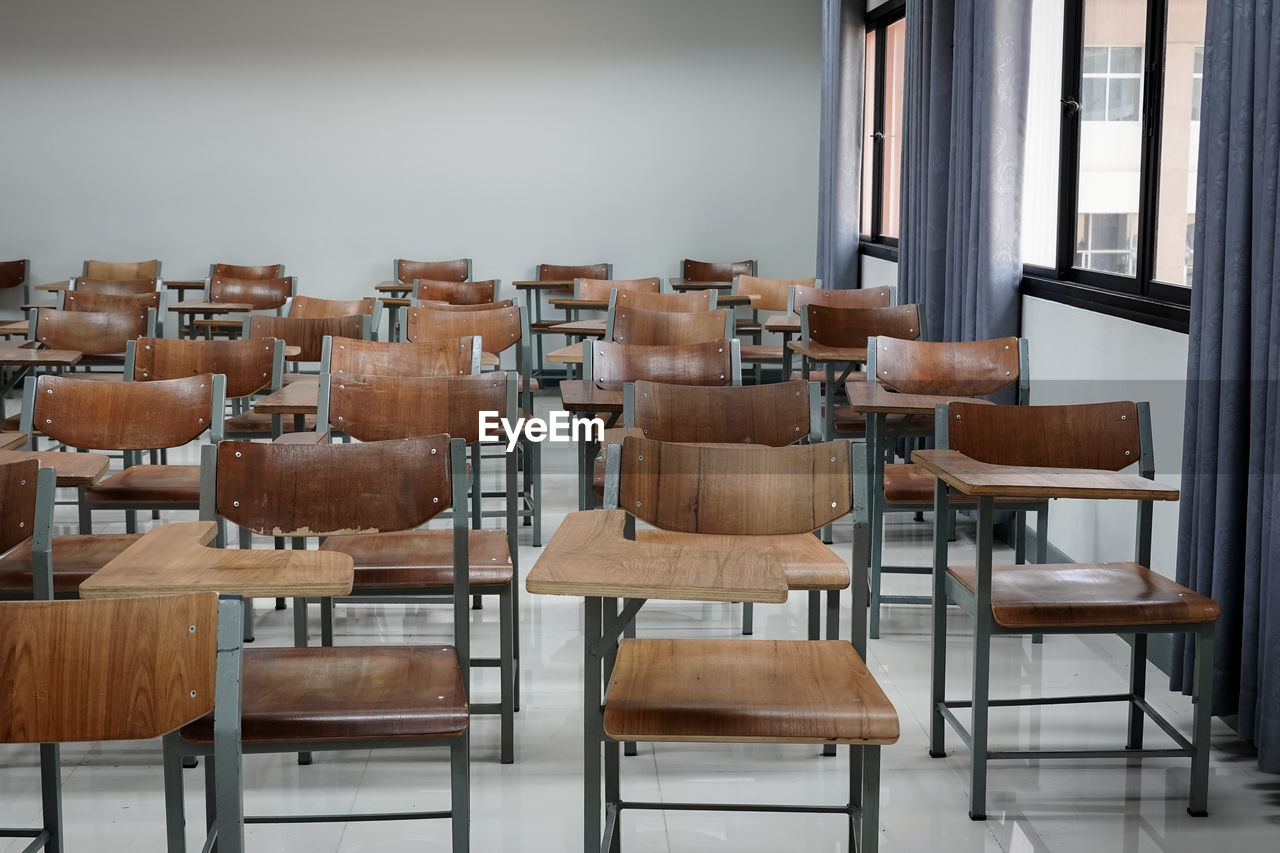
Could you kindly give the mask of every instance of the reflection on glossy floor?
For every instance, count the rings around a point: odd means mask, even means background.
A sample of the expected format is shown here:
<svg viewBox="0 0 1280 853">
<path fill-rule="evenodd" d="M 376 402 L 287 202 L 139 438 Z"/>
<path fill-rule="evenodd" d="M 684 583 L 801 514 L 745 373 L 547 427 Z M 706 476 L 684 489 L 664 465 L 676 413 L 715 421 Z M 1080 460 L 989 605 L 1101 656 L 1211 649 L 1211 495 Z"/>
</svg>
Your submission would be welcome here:
<svg viewBox="0 0 1280 853">
<path fill-rule="evenodd" d="M 1192 820 L 1185 812 L 1189 769 L 1187 760 L 992 763 L 987 822 L 967 819 L 968 754 L 953 735 L 944 761 L 928 758 L 926 740 L 929 638 L 925 607 L 896 606 L 887 608 L 880 639 L 871 643 L 869 664 L 902 717 L 902 741 L 883 750 L 881 844 L 883 851 L 1259 851 L 1275 848 L 1280 826 L 1280 778 L 1259 773 L 1247 747 L 1215 720 L 1209 818 Z M 474 851 L 561 851 L 581 849 L 581 601 L 527 595 L 521 591 L 523 706 L 516 720 L 516 764 L 498 765 L 498 720 L 484 716 L 473 721 L 472 833 Z M 672 745 L 642 746 L 638 757 L 623 760 L 624 796 L 640 799 L 719 799 L 749 802 L 842 800 L 845 755 L 823 759 L 813 747 Z M 445 750 L 317 753 L 314 765 L 299 768 L 291 756 L 250 756 L 245 759 L 246 811 L 251 814 L 280 810 L 331 812 L 442 807 L 448 787 Z M 64 748 L 65 808 L 69 851 L 164 849 L 159 742 L 70 745 Z M 638 853 L 843 851 L 843 831 L 838 816 L 629 812 L 624 824 L 624 849 Z M 996 695 L 1124 690 L 1127 648 L 1118 638 L 1048 638 L 1042 647 L 1020 637 L 993 642 L 992 685 Z M 446 851 L 447 823 L 432 822 L 251 826 L 246 831 L 250 851 Z M 1122 709 L 1111 706 L 999 710 L 993 716 L 993 745 L 1121 745 L 1125 729 Z M 338 643 L 439 642 L 451 632 L 447 606 L 349 606 L 338 608 Z M 653 603 L 640 614 L 640 630 L 647 635 L 729 637 L 738 635 L 739 609 L 725 605 Z M 0 746 L 0 826 L 35 822 L 39 804 L 36 749 Z M 567 445 L 544 445 L 546 531 L 551 531 L 575 501 L 574 459 Z M 757 607 L 756 638 L 803 638 L 806 618 L 802 596 L 785 605 Z M 890 519 L 887 537 L 895 562 L 927 561 L 930 527 L 899 515 Z M 260 601 L 254 617 L 259 644 L 289 644 L 292 614 Z M 968 626 L 958 615 L 952 619 L 953 695 L 967 695 Z M 1191 702 L 1162 688 L 1168 679 L 1151 670 L 1153 703 L 1187 732 Z M 189 844 L 198 848 L 203 773 L 188 775 Z M 497 635 L 497 608 L 473 611 L 473 640 L 482 653 Z M 496 671 L 477 670 L 477 690 L 496 694 Z M 520 570 L 528 571 L 539 551 L 526 545 L 520 550 Z M 963 522 L 954 557 L 973 553 Z M 60 532 L 73 532 L 73 510 L 59 508 Z M 836 550 L 848 554 L 848 525 L 836 528 Z M 1149 744 L 1160 734 L 1148 725 Z M 22 850 L 17 841 L 0 850 Z"/>
</svg>

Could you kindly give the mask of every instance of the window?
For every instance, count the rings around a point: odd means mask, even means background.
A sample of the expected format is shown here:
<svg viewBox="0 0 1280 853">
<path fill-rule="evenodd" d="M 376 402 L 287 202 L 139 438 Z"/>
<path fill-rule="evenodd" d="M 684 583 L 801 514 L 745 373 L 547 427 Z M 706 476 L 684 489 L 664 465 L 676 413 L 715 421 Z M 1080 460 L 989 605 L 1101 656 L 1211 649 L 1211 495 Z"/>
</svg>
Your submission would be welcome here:
<svg viewBox="0 0 1280 853">
<path fill-rule="evenodd" d="M 1101 46 L 1085 45 L 1083 50 L 1081 103 L 1083 121 L 1134 122 L 1139 121 L 1142 75 L 1142 48 L 1126 46 Z"/>
<path fill-rule="evenodd" d="M 1098 213 L 1094 214 L 1081 214 L 1077 232 L 1082 235 L 1077 244 L 1075 267 L 1097 270 L 1122 275 L 1133 276 L 1136 265 L 1137 215 L 1130 214 Z"/>
<path fill-rule="evenodd" d="M 885 2 L 868 14 L 866 50 L 861 230 L 865 239 L 895 246 L 899 235 L 905 76 L 905 2 Z"/>
<path fill-rule="evenodd" d="M 1203 46 L 1195 46 L 1193 52 L 1192 91 L 1191 96 L 1191 120 L 1198 123 L 1200 119 L 1203 75 L 1203 64 L 1204 50 Z"/>
</svg>

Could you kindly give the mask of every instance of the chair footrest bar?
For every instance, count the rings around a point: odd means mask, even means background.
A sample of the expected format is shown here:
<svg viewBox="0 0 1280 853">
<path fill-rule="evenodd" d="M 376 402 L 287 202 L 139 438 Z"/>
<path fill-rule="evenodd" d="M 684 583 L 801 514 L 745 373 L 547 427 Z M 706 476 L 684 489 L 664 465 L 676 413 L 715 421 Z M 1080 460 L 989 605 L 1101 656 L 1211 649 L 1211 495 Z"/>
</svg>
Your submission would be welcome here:
<svg viewBox="0 0 1280 853">
<path fill-rule="evenodd" d="M 932 597 L 923 595 L 885 595 L 881 594 L 880 599 L 881 604 L 908 604 L 923 605 L 932 603 Z"/>
<path fill-rule="evenodd" d="M 273 815 L 245 816 L 244 824 L 347 822 L 446 819 L 452 817 L 452 810 L 426 812 L 400 812 L 357 814 L 347 814 L 343 813 L 310 815 Z"/>
<path fill-rule="evenodd" d="M 35 853 L 35 851 L 43 849 L 48 843 L 50 839 L 50 833 L 46 830 L 39 830 L 38 834 L 34 835 L 34 840 L 24 847 L 21 853 Z M 27 837 L 24 835 L 16 837 Z"/>
<path fill-rule="evenodd" d="M 688 811 L 747 812 L 839 814 L 850 815 L 857 811 L 855 806 L 815 805 L 706 803 L 680 803 L 629 801 L 619 801 L 611 804 L 621 809 Z"/>
<path fill-rule="evenodd" d="M 469 709 L 471 714 L 497 715 L 502 713 L 501 703 L 471 703 Z"/>
<path fill-rule="evenodd" d="M 923 575 L 930 575 L 934 572 L 932 566 L 918 566 L 910 565 L 890 566 L 882 565 L 880 569 L 881 573 Z"/>
<path fill-rule="evenodd" d="M 987 760 L 1030 759 L 1078 759 L 1101 758 L 1182 758 L 1191 757 L 1192 751 L 1184 749 L 1135 749 L 1118 748 L 1114 749 L 1080 750 L 987 750 Z"/>
<path fill-rule="evenodd" d="M 46 830 L 39 828 L 0 828 L 0 837 L 9 838 L 37 838 L 46 833 Z"/>
<path fill-rule="evenodd" d="M 1032 697 L 1022 698 L 988 699 L 988 707 L 1022 706 L 1066 704 L 1084 704 L 1114 702 L 1136 702 L 1136 698 L 1131 694 L 1107 694 L 1105 695 Z M 972 706 L 972 700 L 947 700 L 942 703 L 949 708 L 967 708 Z"/>
</svg>

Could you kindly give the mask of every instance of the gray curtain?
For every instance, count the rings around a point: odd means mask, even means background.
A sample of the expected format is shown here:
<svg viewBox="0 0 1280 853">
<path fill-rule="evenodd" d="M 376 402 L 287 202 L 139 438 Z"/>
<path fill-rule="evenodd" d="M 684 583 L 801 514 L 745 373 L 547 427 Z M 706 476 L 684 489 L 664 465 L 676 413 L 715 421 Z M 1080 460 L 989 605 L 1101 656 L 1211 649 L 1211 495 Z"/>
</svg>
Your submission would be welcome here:
<svg viewBox="0 0 1280 853">
<path fill-rule="evenodd" d="M 1200 137 L 1188 373 L 1177 575 L 1179 581 L 1217 600 L 1223 611 L 1217 630 L 1213 711 L 1219 715 L 1236 715 L 1237 732 L 1257 745 L 1259 766 L 1280 773 L 1280 528 L 1280 315 L 1277 199 L 1280 164 L 1280 10 L 1271 0 L 1213 0 L 1208 5 Z M 1179 637 L 1175 645 L 1173 687 L 1190 691 L 1193 645 Z"/>
<path fill-rule="evenodd" d="M 858 252 L 862 150 L 863 75 L 865 46 L 864 0 L 823 0 L 823 59 L 819 169 L 819 206 L 816 274 L 828 288 L 857 288 L 859 273 Z"/>
<path fill-rule="evenodd" d="M 901 228 L 899 266 L 899 302 L 924 304 L 930 340 L 972 340 L 1018 334 L 1020 326 L 1019 285 L 1022 273 L 1020 249 L 1021 196 L 1029 59 L 1031 3 L 1017 0 L 908 0 Z"/>
</svg>

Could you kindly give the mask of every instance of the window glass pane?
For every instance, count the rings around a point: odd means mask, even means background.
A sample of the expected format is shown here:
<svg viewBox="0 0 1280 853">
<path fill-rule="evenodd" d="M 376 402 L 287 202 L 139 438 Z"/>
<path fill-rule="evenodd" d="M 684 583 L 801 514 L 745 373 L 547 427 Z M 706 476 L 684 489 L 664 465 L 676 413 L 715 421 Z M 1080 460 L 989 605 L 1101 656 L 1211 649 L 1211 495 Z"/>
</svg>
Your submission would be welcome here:
<svg viewBox="0 0 1280 853">
<path fill-rule="evenodd" d="M 1155 279 L 1169 283 L 1190 286 L 1193 263 L 1192 248 L 1195 215 L 1196 176 L 1198 157 L 1200 102 L 1207 0 L 1169 0 L 1166 36 L 1164 86 L 1156 243 Z"/>
<path fill-rule="evenodd" d="M 1024 263 L 1047 267 L 1056 267 L 1059 190 L 1059 156 L 1061 136 L 1061 109 L 1064 0 L 1033 0 L 1030 53 L 1035 59 L 1030 66 L 1022 204 L 1022 257 Z"/>
<path fill-rule="evenodd" d="M 1130 276 L 1136 272 L 1136 232 L 1139 207 L 1142 142 L 1141 103 L 1143 48 L 1146 32 L 1147 0 L 1085 0 L 1083 73 L 1078 174 L 1076 267 Z M 1102 51 L 1107 55 L 1106 71 L 1101 71 L 1100 58 Z"/>
<path fill-rule="evenodd" d="M 1083 51 L 1083 62 L 1082 69 L 1084 74 L 1105 74 L 1108 70 L 1108 48 L 1086 46 Z M 1033 16 L 1035 15 L 1037 10 L 1033 10 Z"/>
<path fill-rule="evenodd" d="M 885 99 L 884 150 L 881 220 L 881 232 L 883 236 L 897 238 L 899 234 L 903 116 L 904 111 L 905 63 L 905 20 L 899 20 L 888 26 L 885 31 L 886 62 L 884 95 Z"/>
<path fill-rule="evenodd" d="M 864 124 L 861 181 L 860 231 L 861 235 L 871 235 L 872 189 L 872 175 L 874 159 L 874 142 L 875 70 L 876 30 L 869 30 L 866 35 L 865 49 Z"/>
</svg>

